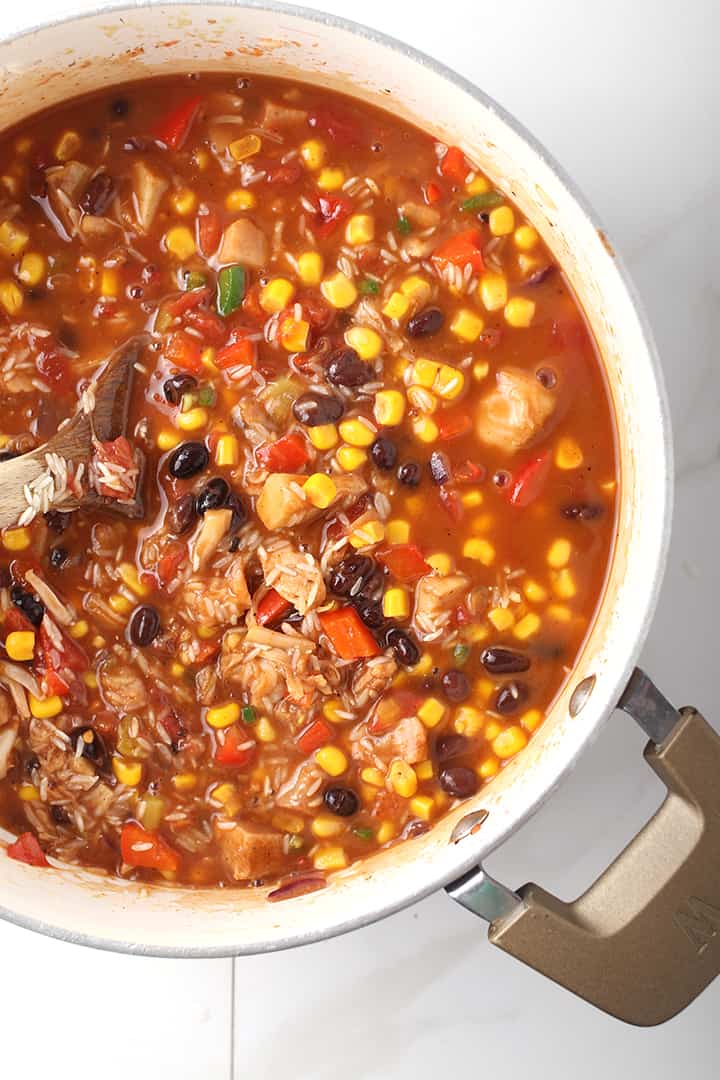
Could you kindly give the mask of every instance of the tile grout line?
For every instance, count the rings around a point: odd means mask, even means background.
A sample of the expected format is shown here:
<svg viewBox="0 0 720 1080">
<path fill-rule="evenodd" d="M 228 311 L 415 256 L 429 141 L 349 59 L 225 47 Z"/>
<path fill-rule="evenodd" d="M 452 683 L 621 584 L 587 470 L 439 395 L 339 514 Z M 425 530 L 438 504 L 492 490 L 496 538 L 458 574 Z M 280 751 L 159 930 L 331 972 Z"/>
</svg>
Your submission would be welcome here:
<svg viewBox="0 0 720 1080">
<path fill-rule="evenodd" d="M 231 973 L 230 992 L 231 996 L 230 1009 L 230 1080 L 234 1080 L 236 1074 L 235 1067 L 235 990 L 236 962 L 237 958 L 233 956 L 231 959 Z"/>
</svg>

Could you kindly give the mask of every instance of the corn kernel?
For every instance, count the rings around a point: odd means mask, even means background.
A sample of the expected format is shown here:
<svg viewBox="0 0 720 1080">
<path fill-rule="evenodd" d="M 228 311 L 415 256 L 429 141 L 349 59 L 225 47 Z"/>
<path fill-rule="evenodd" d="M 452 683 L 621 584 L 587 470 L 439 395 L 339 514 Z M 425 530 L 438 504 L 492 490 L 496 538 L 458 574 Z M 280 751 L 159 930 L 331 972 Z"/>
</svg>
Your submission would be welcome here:
<svg viewBox="0 0 720 1080">
<path fill-rule="evenodd" d="M 217 442 L 215 452 L 215 461 L 217 466 L 222 467 L 230 467 L 238 465 L 240 458 L 240 451 L 238 439 L 235 435 L 221 435 Z"/>
<path fill-rule="evenodd" d="M 29 242 L 30 237 L 28 231 L 22 226 L 13 221 L 8 219 L 3 222 L 0 226 L 0 249 L 12 258 L 19 256 L 24 250 Z"/>
<path fill-rule="evenodd" d="M 206 427 L 209 420 L 209 416 L 207 410 L 203 407 L 198 406 L 185 412 L 181 412 L 176 415 L 176 423 L 179 428 L 184 431 L 196 431 Z"/>
<path fill-rule="evenodd" d="M 541 711 L 537 709 L 528 709 L 520 718 L 520 723 L 524 730 L 530 733 L 534 732 L 540 725 L 543 720 L 543 715 Z"/>
<path fill-rule="evenodd" d="M 326 814 L 320 814 L 312 821 L 311 830 L 314 836 L 319 839 L 326 839 L 339 836 L 345 830 L 346 826 L 342 819 Z"/>
<path fill-rule="evenodd" d="M 551 574 L 553 590 L 556 596 L 564 600 L 572 599 L 576 594 L 577 590 L 575 580 L 571 570 L 567 567 L 559 570 Z"/>
<path fill-rule="evenodd" d="M 365 450 L 347 445 L 343 445 L 338 450 L 336 454 L 336 459 L 338 464 L 343 471 L 351 472 L 363 466 L 368 461 L 368 456 Z"/>
<path fill-rule="evenodd" d="M 254 727 L 254 733 L 258 741 L 262 743 L 267 743 L 274 742 L 277 737 L 276 730 L 268 718 L 261 716 L 257 721 Z"/>
<path fill-rule="evenodd" d="M 462 505 L 468 508 L 476 508 L 482 504 L 484 500 L 483 493 L 477 489 L 473 489 L 463 493 L 461 497 Z"/>
<path fill-rule="evenodd" d="M 462 392 L 465 382 L 465 377 L 462 371 L 449 365 L 442 364 L 440 368 L 433 389 L 439 396 L 445 400 L 453 400 Z"/>
<path fill-rule="evenodd" d="M 451 332 L 459 339 L 465 342 L 472 343 L 476 341 L 482 332 L 484 327 L 484 323 L 482 318 L 474 312 L 466 308 L 462 308 L 456 313 L 450 325 Z"/>
<path fill-rule="evenodd" d="M 412 495 L 405 498 L 405 510 L 412 516 L 418 516 L 426 510 L 426 504 L 422 495 Z"/>
<path fill-rule="evenodd" d="M 515 230 L 514 237 L 515 245 L 522 251 L 530 251 L 535 247 L 539 239 L 537 231 L 531 225 L 521 225 Z"/>
<path fill-rule="evenodd" d="M 435 698 L 431 697 L 426 699 L 417 711 L 417 716 L 426 727 L 433 728 L 438 725 L 445 715 L 445 707 L 442 702 Z"/>
<path fill-rule="evenodd" d="M 477 680 L 475 684 L 474 689 L 476 696 L 483 701 L 488 702 L 495 691 L 495 686 L 492 680 L 486 677 L 484 677 Z"/>
<path fill-rule="evenodd" d="M 352 246 L 361 246 L 369 243 L 374 239 L 375 229 L 374 220 L 372 216 L 368 214 L 354 214 L 348 220 L 345 232 L 345 239 L 348 244 Z"/>
<path fill-rule="evenodd" d="M 206 151 L 199 149 L 194 151 L 193 156 L 193 160 L 197 168 L 201 171 L 205 171 L 208 167 L 210 163 L 210 156 Z"/>
<path fill-rule="evenodd" d="M 415 767 L 415 771 L 417 776 L 420 781 L 425 781 L 431 779 L 434 774 L 434 769 L 433 762 L 429 759 L 428 759 L 418 763 Z"/>
<path fill-rule="evenodd" d="M 386 523 L 386 539 L 388 543 L 392 545 L 408 543 L 410 532 L 409 522 L 402 519 L 393 519 Z"/>
<path fill-rule="evenodd" d="M 295 286 L 286 278 L 276 278 L 262 288 L 259 297 L 259 304 L 266 313 L 274 314 L 280 311 L 290 303 L 295 293 Z"/>
<path fill-rule="evenodd" d="M 379 425 L 387 427 L 396 426 L 402 423 L 405 413 L 405 398 L 400 391 L 392 389 L 376 391 L 373 410 L 375 419 Z"/>
<path fill-rule="evenodd" d="M 360 358 L 366 361 L 372 361 L 380 355 L 383 347 L 383 339 L 375 330 L 362 326 L 354 326 L 345 333 L 345 341 L 347 345 L 356 351 Z"/>
<path fill-rule="evenodd" d="M 192 773 L 178 773 L 173 776 L 172 781 L 173 785 L 177 791 L 182 792 L 191 790 L 197 785 L 197 776 Z"/>
<path fill-rule="evenodd" d="M 414 420 L 412 426 L 415 437 L 420 441 L 426 443 L 431 443 L 436 441 L 439 436 L 439 430 L 437 425 L 431 417 L 424 416 Z"/>
<path fill-rule="evenodd" d="M 410 309 L 411 303 L 407 296 L 400 292 L 395 290 L 389 297 L 382 309 L 382 313 L 389 319 L 396 321 L 401 319 L 406 316 Z"/>
<path fill-rule="evenodd" d="M 495 311 L 505 307 L 507 300 L 507 282 L 504 275 L 489 271 L 482 274 L 479 284 L 478 289 L 482 303 L 487 311 Z"/>
<path fill-rule="evenodd" d="M 25 661 L 32 660 L 35 646 L 35 633 L 32 631 L 13 631 L 8 634 L 5 642 L 5 646 L 9 659 L 20 662 Z"/>
<path fill-rule="evenodd" d="M 165 246 L 168 252 L 180 261 L 185 261 L 194 255 L 196 251 L 196 246 L 193 234 L 187 226 L 174 226 L 167 231 L 164 238 Z"/>
<path fill-rule="evenodd" d="M 79 639 L 86 636 L 89 631 L 89 625 L 86 620 L 81 619 L 70 626 L 69 631 L 70 636 L 74 639 Z"/>
<path fill-rule="evenodd" d="M 131 601 L 121 594 L 112 594 L 108 599 L 108 603 L 112 610 L 118 614 L 128 614 L 132 609 L 132 605 Z"/>
<path fill-rule="evenodd" d="M 226 807 L 237 795 L 237 789 L 234 784 L 228 782 L 224 782 L 216 785 L 209 794 L 211 799 Z"/>
<path fill-rule="evenodd" d="M 496 720 L 489 720 L 486 724 L 483 732 L 484 738 L 488 741 L 494 740 L 503 730 L 502 725 Z"/>
<path fill-rule="evenodd" d="M 22 290 L 12 280 L 5 280 L 0 282 L 0 303 L 5 309 L 8 314 L 12 316 L 17 314 L 22 307 L 24 298 Z"/>
<path fill-rule="evenodd" d="M 489 361 L 481 360 L 475 362 L 472 367 L 473 376 L 476 381 L 481 381 L 485 379 L 489 372 Z"/>
<path fill-rule="evenodd" d="M 333 501 L 337 494 L 337 488 L 335 483 L 331 477 L 322 473 L 315 473 L 308 478 L 303 485 L 303 491 L 307 499 L 318 509 L 326 509 Z"/>
<path fill-rule="evenodd" d="M 170 672 L 173 678 L 177 679 L 181 678 L 185 673 L 185 668 L 183 664 L 177 661 L 173 661 L 170 666 Z"/>
<path fill-rule="evenodd" d="M 518 621 L 514 628 L 514 636 L 520 640 L 526 640 L 537 632 L 540 627 L 541 621 L 539 616 L 534 612 L 529 612 Z"/>
<path fill-rule="evenodd" d="M 411 669 L 413 675 L 418 676 L 429 674 L 435 664 L 432 657 L 427 651 L 421 655 L 420 660 Z"/>
<path fill-rule="evenodd" d="M 222 706 L 209 707 L 206 714 L 207 723 L 214 729 L 223 729 L 228 727 L 235 723 L 240 719 L 241 713 L 240 705 L 236 702 L 230 702 Z"/>
<path fill-rule="evenodd" d="M 82 140 L 78 132 L 73 130 L 66 130 L 60 137 L 55 147 L 55 156 L 59 161 L 63 162 L 67 161 L 75 156 L 79 150 L 82 144 Z"/>
<path fill-rule="evenodd" d="M 550 618 L 556 621 L 566 623 L 570 622 L 572 618 L 572 613 L 566 605 L 556 604 L 550 604 L 546 609 L 546 615 Z"/>
<path fill-rule="evenodd" d="M 401 293 L 417 305 L 423 305 L 429 300 L 432 294 L 432 289 L 428 282 L 420 276 L 415 275 L 411 275 L 403 281 L 400 287 Z"/>
<path fill-rule="evenodd" d="M 489 541 L 478 538 L 473 538 L 466 541 L 463 546 L 463 557 L 481 562 L 484 566 L 489 566 L 495 561 L 495 551 L 494 547 Z"/>
<path fill-rule="evenodd" d="M 15 150 L 18 155 L 22 156 L 28 153 L 33 145 L 33 140 L 28 136 L 22 136 L 17 139 L 15 143 Z"/>
<path fill-rule="evenodd" d="M 335 191 L 341 189 L 346 179 L 345 173 L 341 168 L 329 167 L 323 167 L 317 178 L 317 183 L 318 187 L 325 191 Z"/>
<path fill-rule="evenodd" d="M 405 589 L 398 587 L 391 587 L 384 592 L 382 605 L 384 617 L 389 618 L 404 619 L 408 617 L 409 613 L 409 602 L 408 595 Z"/>
<path fill-rule="evenodd" d="M 118 571 L 121 579 L 126 586 L 138 596 L 145 597 L 149 595 L 151 590 L 148 586 L 140 580 L 136 567 L 132 564 L 128 562 L 121 562 L 118 567 Z"/>
<path fill-rule="evenodd" d="M 119 783 L 129 787 L 134 787 L 138 786 L 141 780 L 143 772 L 143 765 L 139 762 L 127 762 L 118 757 L 113 757 L 112 763 L 113 771 Z"/>
<path fill-rule="evenodd" d="M 361 773 L 361 778 L 363 782 L 374 787 L 384 787 L 385 782 L 385 778 L 383 774 L 378 768 L 372 767 L 365 767 Z"/>
<path fill-rule="evenodd" d="M 410 800 L 410 810 L 413 815 L 418 818 L 428 822 L 431 818 L 435 809 L 435 803 L 434 799 L 428 796 L 417 796 Z"/>
<path fill-rule="evenodd" d="M 433 361 L 423 358 L 418 358 L 413 365 L 410 378 L 411 384 L 423 387 L 429 390 L 433 388 L 436 379 L 440 370 L 441 365 Z"/>
<path fill-rule="evenodd" d="M 475 737 L 480 734 L 483 728 L 483 716 L 479 709 L 472 706 L 464 705 L 457 709 L 454 718 L 454 728 L 459 734 L 463 734 L 470 738 Z"/>
<path fill-rule="evenodd" d="M 336 425 L 330 423 L 312 427 L 307 430 L 307 434 L 310 441 L 315 448 L 321 451 L 330 449 L 336 445 L 338 441 L 338 433 Z"/>
<path fill-rule="evenodd" d="M 314 758 L 319 767 L 329 775 L 333 777 L 339 776 L 347 770 L 348 766 L 348 760 L 346 755 L 340 748 L 331 745 L 327 745 L 318 749 L 314 754 Z"/>
<path fill-rule="evenodd" d="M 389 780 L 392 787 L 396 794 L 404 798 L 412 798 L 417 791 L 418 781 L 416 773 L 408 763 L 400 759 L 395 759 L 390 766 L 388 774 Z"/>
<path fill-rule="evenodd" d="M 504 316 L 507 323 L 515 328 L 526 328 L 531 325 L 535 312 L 535 302 L 526 298 L 517 296 L 510 299 L 505 306 L 504 311 Z"/>
<path fill-rule="evenodd" d="M 169 199 L 174 212 L 181 216 L 188 216 L 195 211 L 197 204 L 197 197 L 192 190 L 186 188 L 174 191 Z"/>
<path fill-rule="evenodd" d="M 450 556 L 444 552 L 437 552 L 431 554 L 426 557 L 426 561 L 432 568 L 435 572 L 444 576 L 450 573 L 452 569 L 452 561 Z"/>
<path fill-rule="evenodd" d="M 381 823 L 377 830 L 376 837 L 378 844 L 382 845 L 389 842 L 397 836 L 397 826 L 392 822 L 386 821 Z"/>
<path fill-rule="evenodd" d="M 579 468 L 583 463 L 583 454 L 581 449 L 575 439 L 569 436 L 564 436 L 559 439 L 555 449 L 554 460 L 557 467 L 563 470 L 571 470 Z"/>
<path fill-rule="evenodd" d="M 477 769 L 477 773 L 482 780 L 488 780 L 499 773 L 499 763 L 496 757 L 486 757 L 480 764 Z"/>
<path fill-rule="evenodd" d="M 325 165 L 327 158 L 327 150 L 325 145 L 321 140 L 315 139 L 310 139 L 302 143 L 300 149 L 300 156 L 305 165 L 312 171 L 318 171 Z"/>
<path fill-rule="evenodd" d="M 493 608 L 488 613 L 488 618 L 498 632 L 503 632 L 509 630 L 513 625 L 515 621 L 513 613 L 507 608 Z"/>
<path fill-rule="evenodd" d="M 564 538 L 558 538 L 552 544 L 547 553 L 547 564 L 554 569 L 560 569 L 568 564 L 571 555 L 572 547 L 570 541 Z"/>
<path fill-rule="evenodd" d="M 339 271 L 330 277 L 323 280 L 321 284 L 321 292 L 325 299 L 334 307 L 338 309 L 343 309 L 351 306 L 357 299 L 357 291 L 355 283 Z"/>
<path fill-rule="evenodd" d="M 42 254 L 30 252 L 23 255 L 18 269 L 17 276 L 22 283 L 31 287 L 37 286 L 45 279 L 47 266 L 45 257 Z"/>
<path fill-rule="evenodd" d="M 371 446 L 375 439 L 377 432 L 366 423 L 359 419 L 350 419 L 342 421 L 339 425 L 339 433 L 343 440 L 351 446 L 365 448 Z"/>
<path fill-rule="evenodd" d="M 324 265 L 322 255 L 314 251 L 308 251 L 300 255 L 297 260 L 297 270 L 301 280 L 305 284 L 310 286 L 319 285 L 322 279 L 323 267 Z"/>
<path fill-rule="evenodd" d="M 117 270 L 113 268 L 104 268 L 101 274 L 99 291 L 101 296 L 105 298 L 112 298 L 118 296 L 121 288 L 120 278 Z"/>
<path fill-rule="evenodd" d="M 494 753 L 500 760 L 504 760 L 513 756 L 521 750 L 527 745 L 527 736 L 524 730 L 516 725 L 512 725 L 499 733 L 492 741 L 492 748 Z"/>
<path fill-rule="evenodd" d="M 313 864 L 315 868 L 319 870 L 332 871 L 345 868 L 348 864 L 348 860 L 344 849 L 338 845 L 325 845 L 318 848 L 313 857 Z"/>
<path fill-rule="evenodd" d="M 438 400 L 433 392 L 421 386 L 409 386 L 407 392 L 407 398 L 408 402 L 413 409 L 426 415 L 430 415 L 436 411 L 438 406 Z"/>
<path fill-rule="evenodd" d="M 13 551 L 19 551 L 27 549 L 30 545 L 31 541 L 31 535 L 29 529 L 24 527 L 6 530 L 2 535 L 2 543 L 6 550 Z"/>
<path fill-rule="evenodd" d="M 483 176 L 479 174 L 465 185 L 466 191 L 468 195 L 472 196 L 487 193 L 490 189 L 490 185 L 487 179 Z"/>
<path fill-rule="evenodd" d="M 310 332 L 310 325 L 308 321 L 287 316 L 281 323 L 279 329 L 279 340 L 285 350 L 292 353 L 304 352 L 307 348 Z"/>
<path fill-rule="evenodd" d="M 17 793 L 19 797 L 22 801 L 37 801 L 40 797 L 39 792 L 32 783 L 27 783 L 20 786 Z"/>
<path fill-rule="evenodd" d="M 547 598 L 547 590 L 537 582 L 531 579 L 526 582 L 523 588 L 524 593 L 526 597 L 531 603 L 540 604 L 544 602 Z"/>
<path fill-rule="evenodd" d="M 88 671 L 82 676 L 85 686 L 91 689 L 97 689 L 98 685 L 98 681 L 96 676 L 93 671 Z"/>
<path fill-rule="evenodd" d="M 355 527 L 348 537 L 350 543 L 354 548 L 359 549 L 371 546 L 381 542 L 384 538 L 385 532 L 383 524 L 378 520 L 372 520 Z"/>
<path fill-rule="evenodd" d="M 162 451 L 167 451 L 172 449 L 178 445 L 181 440 L 179 435 L 174 431 L 165 429 L 159 433 L 157 439 L 157 446 Z"/>
<path fill-rule="evenodd" d="M 343 723 L 343 718 L 337 714 L 343 711 L 343 706 L 341 700 L 337 698 L 331 698 L 326 701 L 323 706 L 323 714 L 326 719 L 333 723 Z"/>
<path fill-rule="evenodd" d="M 274 827 L 283 832 L 293 835 L 298 835 L 304 832 L 305 821 L 299 814 L 296 814 L 283 810 L 276 811 L 271 820 Z"/>
<path fill-rule="evenodd" d="M 226 197 L 225 204 L 226 209 L 231 212 L 238 212 L 253 209 L 256 205 L 257 200 L 253 192 L 240 188 L 232 190 Z"/>
<path fill-rule="evenodd" d="M 500 206 L 490 211 L 488 224 L 491 234 L 496 237 L 508 235 L 513 232 L 515 225 L 514 213 L 511 207 L 507 206 Z"/>
<path fill-rule="evenodd" d="M 230 143 L 228 147 L 230 154 L 235 161 L 244 161 L 251 157 L 256 155 L 262 148 L 262 141 L 260 137 L 254 134 L 248 134 Z"/>
</svg>

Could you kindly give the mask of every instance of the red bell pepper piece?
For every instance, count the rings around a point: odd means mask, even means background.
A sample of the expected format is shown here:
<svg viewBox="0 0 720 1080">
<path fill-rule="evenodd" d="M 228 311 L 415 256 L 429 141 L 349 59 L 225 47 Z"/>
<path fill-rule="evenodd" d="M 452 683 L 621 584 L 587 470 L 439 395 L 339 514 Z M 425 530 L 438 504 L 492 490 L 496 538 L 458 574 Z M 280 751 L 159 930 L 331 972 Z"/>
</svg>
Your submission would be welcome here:
<svg viewBox="0 0 720 1080">
<path fill-rule="evenodd" d="M 205 343 L 210 346 L 217 347 L 223 344 L 227 337 L 227 326 L 221 317 L 206 309 L 194 309 L 188 312 L 186 321 L 201 334 Z"/>
<path fill-rule="evenodd" d="M 525 465 L 516 473 L 507 489 L 510 503 L 515 506 L 526 507 L 540 495 L 545 485 L 550 469 L 551 463 L 549 451 L 546 450 L 537 457 Z"/>
<path fill-rule="evenodd" d="M 218 764 L 231 767 L 241 767 L 250 763 L 254 758 L 257 748 L 256 742 L 248 738 L 247 729 L 236 725 L 225 730 L 225 737 L 222 743 L 218 737 L 214 758 Z"/>
<path fill-rule="evenodd" d="M 443 507 L 453 521 L 458 522 L 463 519 L 463 506 L 460 498 L 456 491 L 443 485 L 439 490 L 439 498 Z"/>
<path fill-rule="evenodd" d="M 239 336 L 235 337 L 234 333 L 235 340 L 231 341 L 216 353 L 215 362 L 220 369 L 226 372 L 229 378 L 233 378 L 238 371 L 254 365 L 255 357 L 255 346 L 254 342 L 245 337 Z"/>
<path fill-rule="evenodd" d="M 350 660 L 378 656 L 381 651 L 374 637 L 362 621 L 355 608 L 349 605 L 337 610 L 320 613 L 319 618 L 323 631 L 328 637 L 339 658 Z"/>
<path fill-rule="evenodd" d="M 170 315 L 175 316 L 180 316 L 208 301 L 211 295 L 211 290 L 208 286 L 202 288 L 194 289 L 183 292 L 173 299 L 167 301 L 163 309 Z"/>
<path fill-rule="evenodd" d="M 165 144 L 169 149 L 174 150 L 180 149 L 187 137 L 202 100 L 198 95 L 186 100 L 161 119 L 156 125 L 153 133 L 156 139 Z"/>
<path fill-rule="evenodd" d="M 36 359 L 36 367 L 41 377 L 58 393 L 65 393 L 71 389 L 73 380 L 68 357 L 57 348 L 50 345 L 46 341 Z"/>
<path fill-rule="evenodd" d="M 376 556 L 379 562 L 384 565 L 395 578 L 402 582 L 409 583 L 430 572 L 431 568 L 424 558 L 420 550 L 415 544 L 408 543 L 395 545 L 377 551 Z"/>
<path fill-rule="evenodd" d="M 424 186 L 423 192 L 425 200 L 428 205 L 433 205 L 442 199 L 442 190 L 438 184 L 432 181 Z"/>
<path fill-rule="evenodd" d="M 11 844 L 6 848 L 8 857 L 17 861 L 38 867 L 46 867 L 50 865 L 35 835 L 28 831 L 23 833 Z"/>
<path fill-rule="evenodd" d="M 67 695 L 70 690 L 74 675 L 88 670 L 89 662 L 84 650 L 58 628 L 62 640 L 61 645 L 57 646 L 47 632 L 42 623 L 37 631 L 37 636 L 34 662 L 37 673 L 43 679 L 50 694 Z"/>
<path fill-rule="evenodd" d="M 198 213 L 197 220 L 198 244 L 201 252 L 206 258 L 213 254 L 218 248 L 222 234 L 222 225 L 218 212 L 209 207 L 205 213 Z"/>
<path fill-rule="evenodd" d="M 256 612 L 256 619 L 259 624 L 265 626 L 270 626 L 278 624 L 292 609 L 292 605 L 286 600 L 272 587 L 263 597 L 259 603 Z"/>
<path fill-rule="evenodd" d="M 121 853 L 123 862 L 130 866 L 135 867 L 174 872 L 178 870 L 181 860 L 179 854 L 155 831 L 146 829 L 133 820 L 124 824 L 121 831 Z"/>
<path fill-rule="evenodd" d="M 439 433 L 439 439 L 442 441 L 449 441 L 461 437 L 469 432 L 472 428 L 472 421 L 470 417 L 467 413 L 459 411 L 442 411 L 435 415 Z"/>
<path fill-rule="evenodd" d="M 400 689 L 394 691 L 379 702 L 368 725 L 368 731 L 375 735 L 384 733 L 395 727 L 400 719 L 415 716 L 423 700 L 422 696 L 406 689 Z"/>
<path fill-rule="evenodd" d="M 304 753 L 308 755 L 318 749 L 332 739 L 333 735 L 332 728 L 324 720 L 318 719 L 309 724 L 299 735 L 296 740 L 298 746 Z"/>
<path fill-rule="evenodd" d="M 6 611 L 3 621 L 3 628 L 6 634 L 19 631 L 24 632 L 33 631 L 36 629 L 27 617 L 16 607 L 12 606 Z"/>
<path fill-rule="evenodd" d="M 470 263 L 473 270 L 478 272 L 484 270 L 484 262 L 480 246 L 482 237 L 479 229 L 473 228 L 456 234 L 439 246 L 432 254 L 432 259 L 441 270 L 447 264 L 463 268 Z"/>
<path fill-rule="evenodd" d="M 293 159 L 285 163 L 278 164 L 270 167 L 267 171 L 266 179 L 267 183 L 285 185 L 289 186 L 297 182 L 303 174 L 303 168 L 297 160 Z"/>
<path fill-rule="evenodd" d="M 487 472 L 485 467 L 477 464 L 469 459 L 466 459 L 455 466 L 453 470 L 453 478 L 456 483 L 465 484 L 480 483 L 485 479 Z"/>
<path fill-rule="evenodd" d="M 467 161 L 462 151 L 457 146 L 450 146 L 440 164 L 440 170 L 442 174 L 457 183 L 464 183 L 467 176 L 470 171 Z"/>
<path fill-rule="evenodd" d="M 310 455 L 306 440 L 298 433 L 292 433 L 272 443 L 263 446 L 256 450 L 256 457 L 259 463 L 270 472 L 297 472 L 307 464 Z"/>
<path fill-rule="evenodd" d="M 184 371 L 194 374 L 199 374 L 202 370 L 200 341 L 181 330 L 172 333 L 165 342 L 163 351 L 166 358 L 170 363 Z"/>
<path fill-rule="evenodd" d="M 360 123 L 350 111 L 334 104 L 333 106 L 321 106 L 312 111 L 308 116 L 308 125 L 315 130 L 326 134 L 338 145 L 349 147 L 356 147 L 360 145 L 362 138 L 362 127 Z"/>
<path fill-rule="evenodd" d="M 158 562 L 156 570 L 157 576 L 161 586 L 167 586 L 174 578 L 180 565 L 187 555 L 187 550 L 185 545 L 181 543 L 170 542 L 165 549 L 163 554 Z"/>
<path fill-rule="evenodd" d="M 351 214 L 352 206 L 350 200 L 342 196 L 335 196 L 318 192 L 311 200 L 315 208 L 315 212 L 311 220 L 311 224 L 319 238 L 327 238 L 335 229 L 341 223 Z"/>
</svg>

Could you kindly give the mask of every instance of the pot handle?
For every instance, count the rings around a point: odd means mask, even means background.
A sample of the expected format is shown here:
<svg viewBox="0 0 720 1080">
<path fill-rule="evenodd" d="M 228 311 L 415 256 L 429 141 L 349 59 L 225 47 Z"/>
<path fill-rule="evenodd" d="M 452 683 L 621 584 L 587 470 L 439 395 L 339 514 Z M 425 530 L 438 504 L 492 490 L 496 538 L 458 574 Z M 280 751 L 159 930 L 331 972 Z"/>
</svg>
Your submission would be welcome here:
<svg viewBox="0 0 720 1080">
<path fill-rule="evenodd" d="M 489 941 L 601 1009 L 629 1023 L 646 1026 L 662 1023 L 679 1013 L 720 973 L 720 736 L 692 706 L 675 711 L 644 673 L 636 668 L 619 704 L 652 737 L 644 752 L 645 759 L 669 791 L 660 809 L 597 881 L 576 901 L 567 904 L 532 883 L 514 893 L 488 876 L 480 866 L 447 887 L 451 897 L 489 921 Z"/>
</svg>

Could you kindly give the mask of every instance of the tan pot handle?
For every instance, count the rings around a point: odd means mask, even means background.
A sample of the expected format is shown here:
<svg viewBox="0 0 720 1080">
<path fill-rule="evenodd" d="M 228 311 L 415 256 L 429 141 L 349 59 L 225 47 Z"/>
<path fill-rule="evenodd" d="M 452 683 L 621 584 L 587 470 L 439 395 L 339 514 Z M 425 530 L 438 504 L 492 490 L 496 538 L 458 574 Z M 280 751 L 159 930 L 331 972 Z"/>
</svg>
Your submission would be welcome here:
<svg viewBox="0 0 720 1080">
<path fill-rule="evenodd" d="M 693 707 L 675 711 L 643 673 L 636 669 L 620 704 L 653 738 L 644 751 L 644 757 L 669 790 L 658 812 L 584 895 L 567 904 L 532 883 L 514 893 L 490 878 L 480 867 L 447 888 L 451 897 L 490 921 L 489 941 L 603 1010 L 629 1023 L 646 1026 L 662 1023 L 679 1013 L 720 973 L 720 737 Z"/>
</svg>

